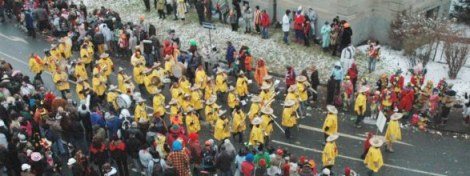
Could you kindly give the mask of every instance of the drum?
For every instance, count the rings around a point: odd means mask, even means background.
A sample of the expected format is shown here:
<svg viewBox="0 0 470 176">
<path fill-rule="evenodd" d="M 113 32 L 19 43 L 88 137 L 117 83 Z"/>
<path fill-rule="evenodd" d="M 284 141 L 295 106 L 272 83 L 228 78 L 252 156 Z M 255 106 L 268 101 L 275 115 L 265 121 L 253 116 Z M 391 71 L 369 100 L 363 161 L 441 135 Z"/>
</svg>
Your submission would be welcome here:
<svg viewBox="0 0 470 176">
<path fill-rule="evenodd" d="M 132 102 L 130 96 L 126 94 L 121 94 L 116 98 L 116 102 L 119 108 L 126 109 L 130 107 Z"/>
<path fill-rule="evenodd" d="M 185 74 L 186 70 L 186 68 L 184 64 L 179 62 L 177 62 L 172 68 L 172 72 L 174 77 L 179 78 L 180 78 Z"/>
</svg>

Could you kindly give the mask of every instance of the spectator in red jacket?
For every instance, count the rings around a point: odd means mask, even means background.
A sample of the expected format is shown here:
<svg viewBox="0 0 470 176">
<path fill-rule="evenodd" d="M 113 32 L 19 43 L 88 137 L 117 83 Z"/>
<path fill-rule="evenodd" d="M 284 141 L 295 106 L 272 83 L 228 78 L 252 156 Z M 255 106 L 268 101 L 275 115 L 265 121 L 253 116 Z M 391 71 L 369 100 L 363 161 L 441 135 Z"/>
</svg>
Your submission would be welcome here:
<svg viewBox="0 0 470 176">
<path fill-rule="evenodd" d="M 347 74 L 349 77 L 352 83 L 354 92 L 356 92 L 356 85 L 358 76 L 358 72 L 357 67 L 355 63 L 354 62 L 348 70 L 347 69 Z"/>
<path fill-rule="evenodd" d="M 120 139 L 116 137 L 110 142 L 109 147 L 109 149 L 112 157 L 116 162 L 118 169 L 120 174 L 125 175 L 129 175 L 128 168 L 127 158 L 126 147 L 125 143 L 120 140 Z"/>
<path fill-rule="evenodd" d="M 297 11 L 296 16 L 295 14 L 294 24 L 294 28 L 295 32 L 296 42 L 300 44 L 302 43 L 304 37 L 303 28 L 304 23 L 305 19 L 303 15 L 302 16 L 301 11 Z"/>
<path fill-rule="evenodd" d="M 287 71 L 287 72 L 285 76 L 286 88 L 286 92 L 287 90 L 287 88 L 288 90 L 290 86 L 296 83 L 295 79 L 296 75 L 294 70 L 292 66 L 288 66 L 286 67 Z"/>
<path fill-rule="evenodd" d="M 268 37 L 268 28 L 270 24 L 271 23 L 270 18 L 267 12 L 265 11 L 267 10 L 263 10 L 261 16 L 261 23 L 262 29 L 261 34 L 263 39 L 267 39 Z"/>
</svg>

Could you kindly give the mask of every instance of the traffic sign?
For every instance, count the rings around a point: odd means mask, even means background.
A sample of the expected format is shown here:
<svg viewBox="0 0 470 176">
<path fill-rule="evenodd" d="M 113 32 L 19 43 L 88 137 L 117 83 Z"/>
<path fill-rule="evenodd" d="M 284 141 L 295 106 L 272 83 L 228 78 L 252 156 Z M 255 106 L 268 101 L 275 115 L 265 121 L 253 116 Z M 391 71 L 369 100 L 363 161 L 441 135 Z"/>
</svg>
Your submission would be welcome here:
<svg viewBox="0 0 470 176">
<path fill-rule="evenodd" d="M 214 24 L 209 22 L 202 22 L 203 29 L 204 28 L 211 30 L 215 30 L 216 28 Z"/>
</svg>

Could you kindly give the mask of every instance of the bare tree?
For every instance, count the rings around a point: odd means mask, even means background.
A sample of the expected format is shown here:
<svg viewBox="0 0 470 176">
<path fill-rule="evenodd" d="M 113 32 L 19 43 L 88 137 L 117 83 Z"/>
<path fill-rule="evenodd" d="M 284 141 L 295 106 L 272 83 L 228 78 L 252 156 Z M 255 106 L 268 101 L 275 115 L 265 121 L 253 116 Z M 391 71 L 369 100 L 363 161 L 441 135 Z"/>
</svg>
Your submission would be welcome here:
<svg viewBox="0 0 470 176">
<path fill-rule="evenodd" d="M 447 36 L 445 40 L 444 41 L 444 53 L 445 57 L 448 67 L 448 75 L 450 79 L 456 79 L 457 76 L 460 70 L 465 64 L 467 60 L 469 53 L 469 46 L 465 44 L 461 43 L 458 42 L 456 37 L 452 36 Z"/>
</svg>

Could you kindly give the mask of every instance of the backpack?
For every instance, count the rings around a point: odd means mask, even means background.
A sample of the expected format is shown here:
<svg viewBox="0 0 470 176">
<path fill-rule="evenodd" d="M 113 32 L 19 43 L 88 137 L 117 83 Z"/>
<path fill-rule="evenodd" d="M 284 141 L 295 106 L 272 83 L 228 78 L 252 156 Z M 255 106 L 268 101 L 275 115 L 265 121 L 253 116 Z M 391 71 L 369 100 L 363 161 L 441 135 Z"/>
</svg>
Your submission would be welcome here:
<svg viewBox="0 0 470 176">
<path fill-rule="evenodd" d="M 215 161 L 214 163 L 215 159 L 212 151 L 207 151 L 203 153 L 203 161 L 202 161 L 204 166 L 209 167 L 213 167 L 215 163 Z"/>
<path fill-rule="evenodd" d="M 164 175 L 163 167 L 162 167 L 160 159 L 158 162 L 154 162 L 153 171 L 153 176 L 160 176 Z"/>
</svg>

